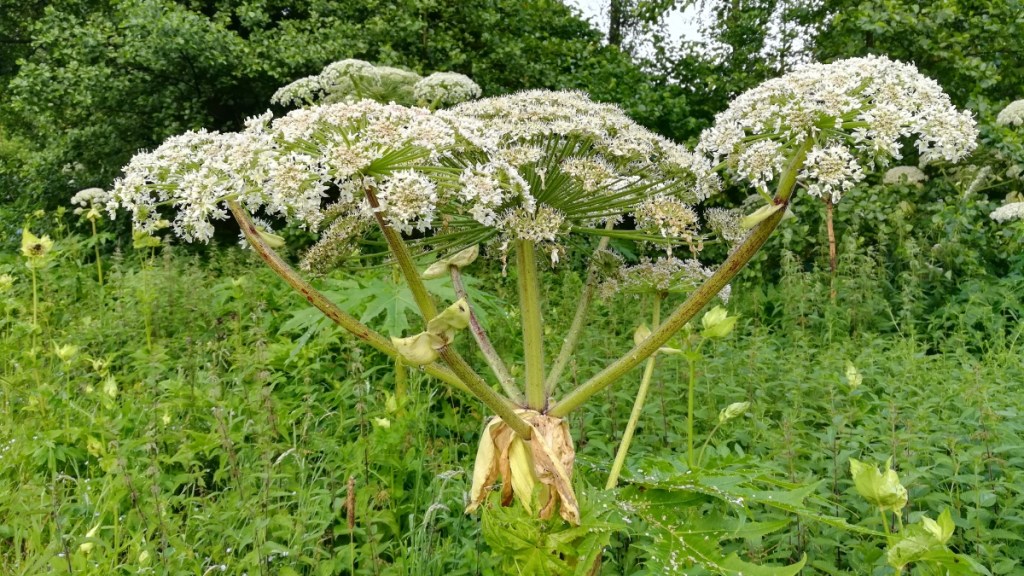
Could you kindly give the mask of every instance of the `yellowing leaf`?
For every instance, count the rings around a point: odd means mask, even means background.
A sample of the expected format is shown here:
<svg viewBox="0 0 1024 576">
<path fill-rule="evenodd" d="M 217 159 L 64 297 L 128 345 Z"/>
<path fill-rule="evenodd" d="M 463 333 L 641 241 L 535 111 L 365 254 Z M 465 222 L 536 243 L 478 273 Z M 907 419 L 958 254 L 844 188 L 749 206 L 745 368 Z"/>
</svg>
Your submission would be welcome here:
<svg viewBox="0 0 1024 576">
<path fill-rule="evenodd" d="M 469 325 L 470 317 L 470 312 L 469 307 L 465 299 L 460 299 L 451 305 L 441 313 L 428 322 L 427 331 L 428 332 L 438 337 L 445 343 L 451 342 L 455 332 L 464 329 Z"/>
<path fill-rule="evenodd" d="M 444 341 L 439 337 L 428 332 L 423 332 L 406 338 L 391 338 L 392 343 L 396 348 L 404 361 L 411 365 L 420 366 L 428 364 L 434 361 L 438 358 L 437 350 L 444 345 Z"/>
<path fill-rule="evenodd" d="M 907 490 L 900 483 L 897 473 L 890 468 L 891 459 L 887 461 L 885 474 L 881 473 L 877 467 L 865 464 L 855 459 L 850 459 L 851 472 L 857 492 L 870 503 L 884 511 L 888 510 L 898 512 L 907 505 L 908 497 Z"/>
<path fill-rule="evenodd" d="M 474 245 L 455 254 L 437 261 L 430 265 L 422 274 L 422 279 L 431 279 L 440 278 L 448 275 L 449 271 L 449 267 L 453 266 L 457 268 L 461 268 L 467 266 L 475 261 L 479 254 L 479 245 Z"/>
</svg>

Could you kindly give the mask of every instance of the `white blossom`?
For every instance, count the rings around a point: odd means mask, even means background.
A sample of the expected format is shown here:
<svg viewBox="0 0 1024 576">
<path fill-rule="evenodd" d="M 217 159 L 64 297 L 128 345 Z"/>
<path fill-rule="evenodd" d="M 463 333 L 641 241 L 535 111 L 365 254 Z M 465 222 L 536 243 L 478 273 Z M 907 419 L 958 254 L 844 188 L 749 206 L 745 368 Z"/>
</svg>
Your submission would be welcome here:
<svg viewBox="0 0 1024 576">
<path fill-rule="evenodd" d="M 1013 202 L 1001 206 L 989 214 L 990 218 L 998 222 L 1003 223 L 1011 220 L 1020 219 L 1024 219 L 1024 202 Z"/>
<path fill-rule="evenodd" d="M 798 176 L 806 182 L 807 193 L 818 198 L 828 196 L 833 204 L 839 201 L 842 194 L 864 179 L 865 175 L 857 160 L 845 145 L 835 144 L 825 148 L 815 147 L 808 153 L 803 169 Z"/>
<path fill-rule="evenodd" d="M 694 242 L 699 232 L 699 222 L 696 212 L 688 205 L 674 198 L 661 195 L 655 195 L 637 206 L 634 213 L 638 229 L 660 235 L 666 238 L 677 238 L 690 243 Z"/>
<path fill-rule="evenodd" d="M 969 154 L 976 146 L 976 127 L 970 112 L 957 112 L 936 82 L 923 76 L 911 65 L 875 56 L 844 60 L 830 64 L 807 64 L 779 78 L 768 81 L 736 98 L 727 110 L 717 115 L 715 125 L 702 133 L 697 149 L 716 163 L 726 161 L 740 177 L 762 190 L 781 172 L 783 158 L 790 157 L 809 140 L 813 146 L 801 175 L 808 191 L 816 195 L 829 194 L 836 200 L 863 177 L 863 167 L 883 166 L 900 157 L 901 143 L 908 137 L 915 141 L 922 165 L 939 160 L 954 162 Z"/>
<path fill-rule="evenodd" d="M 436 72 L 418 81 L 413 87 L 413 94 L 416 101 L 425 104 L 431 104 L 437 107 L 447 107 L 478 98 L 481 94 L 481 88 L 470 78 L 461 74 L 449 72 Z"/>
<path fill-rule="evenodd" d="M 672 293 L 687 294 L 700 286 L 714 274 L 714 270 L 704 266 L 694 258 L 684 260 L 669 256 L 654 260 L 644 259 L 636 265 L 621 267 L 614 275 L 603 282 L 598 291 L 606 299 L 618 294 L 634 294 L 657 293 L 664 295 Z M 727 304 L 732 289 L 727 284 L 717 296 Z"/>
<path fill-rule="evenodd" d="M 997 115 L 996 123 L 1000 125 L 1011 126 L 1024 126 L 1024 98 L 1010 103 Z"/>
<path fill-rule="evenodd" d="M 924 172 L 918 168 L 913 166 L 898 166 L 888 169 L 883 177 L 883 184 L 897 184 L 920 185 L 928 179 Z"/>
</svg>

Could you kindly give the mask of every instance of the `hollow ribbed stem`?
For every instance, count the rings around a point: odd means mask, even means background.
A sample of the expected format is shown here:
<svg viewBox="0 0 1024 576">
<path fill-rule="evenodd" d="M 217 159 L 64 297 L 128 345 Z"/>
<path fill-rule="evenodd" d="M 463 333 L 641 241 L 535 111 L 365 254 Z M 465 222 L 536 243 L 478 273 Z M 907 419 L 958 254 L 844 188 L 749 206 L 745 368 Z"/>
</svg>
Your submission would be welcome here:
<svg viewBox="0 0 1024 576">
<path fill-rule="evenodd" d="M 297 274 L 260 236 L 258 231 L 245 209 L 235 201 L 228 201 L 229 208 L 240 226 L 243 233 L 259 257 L 279 276 L 310 303 L 333 321 L 375 349 L 395 359 L 400 358 L 399 353 L 388 339 L 368 327 L 341 309 Z M 469 392 L 465 384 L 451 371 L 433 362 L 424 368 L 428 374 L 458 389 Z"/>
<path fill-rule="evenodd" d="M 537 269 L 534 242 L 525 240 L 517 240 L 516 247 L 521 322 L 524 349 L 526 402 L 528 407 L 542 413 L 546 407 L 547 399 L 545 395 L 544 378 L 543 331 Z"/>
<path fill-rule="evenodd" d="M 460 269 L 456 266 L 448 266 L 453 286 L 457 296 L 469 303 L 470 313 L 470 329 L 485 359 L 497 378 L 506 395 L 516 403 L 522 403 L 524 398 L 515 381 L 491 342 L 485 330 L 477 318 L 462 279 Z"/>
<path fill-rule="evenodd" d="M 802 167 L 808 152 L 813 144 L 813 140 L 808 140 L 796 150 L 780 180 L 774 203 L 783 207 L 755 226 L 743 241 L 710 278 L 673 311 L 666 321 L 645 340 L 564 397 L 547 413 L 551 416 L 564 417 L 584 403 L 588 399 L 613 383 L 654 353 L 664 344 L 722 290 L 762 247 L 782 219 L 796 183 L 797 174 Z"/>
<path fill-rule="evenodd" d="M 449 346 L 445 346 L 439 350 L 440 356 L 465 383 L 469 390 L 490 408 L 523 440 L 529 440 L 532 434 L 532 427 L 516 414 L 512 405 L 505 398 L 489 387 L 485 381 L 479 377 L 458 353 Z"/>
<path fill-rule="evenodd" d="M 639 389 L 629 419 L 618 448 L 605 488 L 610 489 L 615 487 L 622 470 L 633 436 L 647 396 L 655 365 L 656 354 L 652 354 L 647 360 Z M 656 329 L 660 321 L 661 295 L 656 293 L 654 298 L 652 318 L 652 328 Z"/>
<path fill-rule="evenodd" d="M 560 378 L 579 342 L 591 301 L 596 290 L 598 279 L 598 268 L 596 264 L 596 255 L 607 248 L 610 238 L 604 235 L 600 240 L 588 271 L 586 280 L 579 298 L 574 316 L 559 353 L 547 376 L 545 383 L 545 393 L 548 398 L 552 396 Z M 610 230 L 613 224 L 610 220 L 605 230 Z"/>
</svg>

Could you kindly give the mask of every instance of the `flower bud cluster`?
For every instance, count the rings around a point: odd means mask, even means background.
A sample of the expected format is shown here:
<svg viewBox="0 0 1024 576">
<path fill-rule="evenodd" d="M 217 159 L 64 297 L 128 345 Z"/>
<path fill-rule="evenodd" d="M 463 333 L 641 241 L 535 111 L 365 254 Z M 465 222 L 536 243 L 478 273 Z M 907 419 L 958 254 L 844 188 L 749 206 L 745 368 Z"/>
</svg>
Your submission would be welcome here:
<svg viewBox="0 0 1024 576">
<path fill-rule="evenodd" d="M 921 185 L 928 179 L 925 173 L 917 167 L 911 166 L 898 166 L 888 169 L 883 177 L 883 184 L 894 185 L 902 184 L 909 185 Z"/>
<path fill-rule="evenodd" d="M 864 178 L 865 167 L 885 166 L 893 159 L 899 159 L 904 138 L 914 139 L 922 165 L 939 160 L 958 161 L 976 147 L 975 123 L 969 112 L 957 112 L 936 82 L 921 75 L 914 66 L 879 57 L 846 59 L 832 64 L 808 64 L 780 78 L 770 80 L 738 97 L 727 110 L 717 115 L 715 125 L 702 133 L 698 149 L 711 157 L 715 163 L 726 161 L 738 176 L 762 191 L 778 176 L 785 162 L 799 146 L 813 142 L 799 177 L 811 195 L 830 197 L 833 202 Z"/>
<path fill-rule="evenodd" d="M 481 97 L 481 88 L 466 75 L 448 72 L 439 72 L 423 77 L 413 72 L 393 67 L 379 66 L 357 59 L 346 59 L 329 64 L 318 74 L 301 78 L 277 90 L 271 99 L 272 103 L 284 106 L 303 106 L 344 102 L 353 103 L 365 99 L 409 105 L 416 104 L 434 107 L 446 107 Z"/>
</svg>

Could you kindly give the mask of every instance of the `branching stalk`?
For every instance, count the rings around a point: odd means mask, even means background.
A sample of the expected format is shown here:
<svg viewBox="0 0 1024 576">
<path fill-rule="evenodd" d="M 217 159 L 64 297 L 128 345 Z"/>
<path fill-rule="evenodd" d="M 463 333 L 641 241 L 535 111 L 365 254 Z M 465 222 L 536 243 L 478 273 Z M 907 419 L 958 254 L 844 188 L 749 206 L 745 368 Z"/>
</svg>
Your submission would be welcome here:
<svg viewBox="0 0 1024 576">
<path fill-rule="evenodd" d="M 595 257 L 591 262 L 572 322 L 564 340 L 558 356 L 551 368 L 545 382 L 545 393 L 548 398 L 552 396 L 561 376 L 577 346 L 583 330 L 587 314 L 595 292 L 598 280 L 598 270 Z M 600 240 L 594 256 L 607 248 L 610 238 L 604 235 Z M 612 227 L 613 222 L 609 221 L 606 231 Z"/>
<path fill-rule="evenodd" d="M 365 193 L 369 204 L 374 213 L 379 228 L 382 232 L 395 259 L 404 276 L 425 324 L 437 315 L 437 309 L 423 282 L 418 270 L 405 243 L 397 232 L 384 219 L 379 210 L 379 203 L 372 189 L 366 188 Z"/>
<path fill-rule="evenodd" d="M 814 141 L 809 139 L 795 153 L 781 178 L 773 202 L 783 207 L 756 225 L 737 248 L 705 283 L 696 290 L 667 318 L 665 322 L 646 339 L 587 381 L 579 386 L 560 401 L 548 412 L 550 416 L 565 417 L 591 397 L 613 383 L 654 353 L 662 346 L 722 290 L 762 247 L 783 218 L 795 186 L 797 176 Z"/>
<path fill-rule="evenodd" d="M 468 389 L 468 391 L 482 401 L 514 430 L 522 439 L 529 439 L 532 428 L 515 413 L 510 401 L 492 389 L 473 369 L 453 347 L 446 345 L 437 351 L 442 359 Z M 378 210 L 379 204 L 372 190 L 368 187 L 365 192 L 378 224 L 420 309 L 425 324 L 438 315 L 436 308 L 427 290 L 420 274 L 405 243 L 396 231 L 386 222 Z"/>
<path fill-rule="evenodd" d="M 545 394 L 544 375 L 543 331 L 538 276 L 535 254 L 535 247 L 533 241 L 519 240 L 516 245 L 519 290 L 524 352 L 526 401 L 529 408 L 542 412 L 546 409 L 547 399 Z"/>
<path fill-rule="evenodd" d="M 503 397 L 495 391 L 478 375 L 473 370 L 457 352 L 449 346 L 445 346 L 439 350 L 440 356 L 465 383 L 469 390 L 490 408 L 523 440 L 529 440 L 532 434 L 532 427 L 516 414 L 512 405 Z"/>
<path fill-rule="evenodd" d="M 235 201 L 229 199 L 228 206 L 240 226 L 243 233 L 255 251 L 273 271 L 310 303 L 333 321 L 375 349 L 394 359 L 400 358 L 399 353 L 387 338 L 363 324 L 340 308 L 296 273 L 260 236 L 258 230 L 243 207 Z M 435 363 L 425 366 L 426 372 L 445 383 L 464 391 L 469 392 L 465 384 L 451 371 Z"/>
<path fill-rule="evenodd" d="M 475 314 L 459 270 L 458 266 L 448 266 L 453 286 L 458 298 L 465 300 L 469 304 L 470 314 L 470 329 L 485 359 L 497 378 L 506 395 L 515 402 L 521 404 L 523 400 L 523 395 L 516 384 L 514 379 L 491 342 L 485 330 Z"/>
<path fill-rule="evenodd" d="M 610 490 L 616 486 L 641 413 L 647 396 L 655 365 L 656 353 L 648 358 L 632 411 L 618 448 L 605 488 Z M 660 321 L 661 295 L 656 293 L 654 297 L 652 320 L 652 328 L 656 329 Z"/>
</svg>

